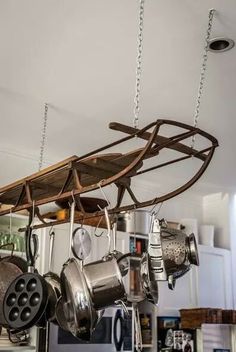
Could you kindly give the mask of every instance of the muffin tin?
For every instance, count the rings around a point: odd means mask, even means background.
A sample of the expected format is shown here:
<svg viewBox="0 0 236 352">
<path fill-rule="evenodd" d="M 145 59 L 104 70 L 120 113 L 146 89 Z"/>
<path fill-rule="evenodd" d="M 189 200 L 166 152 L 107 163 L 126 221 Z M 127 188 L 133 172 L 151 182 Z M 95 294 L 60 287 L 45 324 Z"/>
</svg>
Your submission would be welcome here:
<svg viewBox="0 0 236 352">
<path fill-rule="evenodd" d="M 40 275 L 32 273 L 26 273 L 17 277 L 10 285 L 4 297 L 3 308 L 4 316 L 7 323 L 12 329 L 27 329 L 31 327 L 36 324 L 40 319 L 44 313 L 47 305 L 48 299 L 48 291 L 47 284 L 44 279 Z"/>
</svg>

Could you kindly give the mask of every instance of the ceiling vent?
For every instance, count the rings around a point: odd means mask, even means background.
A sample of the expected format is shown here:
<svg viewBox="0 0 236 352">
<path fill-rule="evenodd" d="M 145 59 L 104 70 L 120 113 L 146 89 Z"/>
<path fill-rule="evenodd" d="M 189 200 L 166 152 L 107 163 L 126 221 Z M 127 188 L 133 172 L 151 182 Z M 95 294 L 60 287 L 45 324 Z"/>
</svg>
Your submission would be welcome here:
<svg viewBox="0 0 236 352">
<path fill-rule="evenodd" d="M 218 38 L 214 38 L 210 40 L 209 41 L 208 46 L 208 50 L 215 53 L 219 53 L 227 51 L 233 48 L 235 43 L 234 42 L 232 39 L 228 38 L 220 37 L 216 37 Z"/>
</svg>

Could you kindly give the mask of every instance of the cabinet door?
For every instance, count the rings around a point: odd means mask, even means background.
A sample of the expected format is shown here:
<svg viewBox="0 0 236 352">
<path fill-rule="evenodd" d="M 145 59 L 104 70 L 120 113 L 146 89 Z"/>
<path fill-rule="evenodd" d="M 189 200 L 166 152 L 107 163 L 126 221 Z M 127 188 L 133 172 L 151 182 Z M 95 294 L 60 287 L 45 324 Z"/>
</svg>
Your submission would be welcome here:
<svg viewBox="0 0 236 352">
<path fill-rule="evenodd" d="M 200 245 L 199 248 L 200 261 L 200 265 L 198 275 L 198 305 L 201 307 L 208 307 L 217 308 L 232 309 L 232 286 L 231 277 L 230 252 L 227 250 Z"/>
<path fill-rule="evenodd" d="M 180 308 L 187 308 L 196 307 L 197 300 L 196 295 L 196 271 L 193 267 L 190 272 L 189 272 L 184 276 L 180 278 L 176 281 L 176 285 L 174 290 L 169 290 L 167 281 L 163 281 L 158 283 L 159 291 L 159 295 L 158 316 L 178 316 Z"/>
<path fill-rule="evenodd" d="M 124 254 L 130 252 L 130 237 L 128 233 L 122 232 L 117 232 L 116 241 L 116 249 Z"/>
</svg>

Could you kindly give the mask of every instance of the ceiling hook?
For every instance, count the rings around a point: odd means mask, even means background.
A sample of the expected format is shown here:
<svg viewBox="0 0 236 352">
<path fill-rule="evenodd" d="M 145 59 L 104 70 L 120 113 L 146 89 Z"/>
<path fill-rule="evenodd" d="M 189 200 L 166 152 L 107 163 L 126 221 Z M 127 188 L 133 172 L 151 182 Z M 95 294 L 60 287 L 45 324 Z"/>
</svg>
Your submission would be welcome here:
<svg viewBox="0 0 236 352">
<path fill-rule="evenodd" d="M 103 189 L 102 190 L 101 182 L 102 182 L 101 180 L 98 184 L 100 191 L 103 197 L 107 204 L 107 205 L 104 209 L 107 207 L 109 207 L 111 204 L 106 195 Z M 98 207 L 102 210 L 100 206 Z"/>
</svg>

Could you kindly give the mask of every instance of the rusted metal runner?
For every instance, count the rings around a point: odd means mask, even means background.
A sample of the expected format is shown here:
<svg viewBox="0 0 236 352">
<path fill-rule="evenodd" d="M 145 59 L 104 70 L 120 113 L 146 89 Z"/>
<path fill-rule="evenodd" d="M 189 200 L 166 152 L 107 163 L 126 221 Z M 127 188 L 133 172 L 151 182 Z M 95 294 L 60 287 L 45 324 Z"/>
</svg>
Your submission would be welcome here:
<svg viewBox="0 0 236 352">
<path fill-rule="evenodd" d="M 15 212 L 26 209 L 30 210 L 33 206 L 38 207 L 43 204 L 65 200 L 71 200 L 72 194 L 80 205 L 81 195 L 86 194 L 99 188 L 114 183 L 117 187 L 117 199 L 115 207 L 109 210 L 110 215 L 124 211 L 150 206 L 167 200 L 183 192 L 193 185 L 203 174 L 210 162 L 218 143 L 214 137 L 207 133 L 197 128 L 178 122 L 170 120 L 158 120 L 141 129 L 137 129 L 114 122 L 109 125 L 111 129 L 125 133 L 127 136 L 80 157 L 73 156 L 32 175 L 19 180 L 0 189 L 0 203 L 12 205 L 11 209 L 4 210 L 0 211 L 0 216 L 11 212 Z M 138 201 L 131 187 L 131 179 L 145 173 L 188 159 L 194 157 L 198 159 L 203 163 L 196 174 L 186 183 L 177 189 L 162 196 L 141 202 Z M 134 138 L 138 138 L 147 141 L 143 147 L 127 153 L 103 153 L 113 147 L 121 144 Z M 199 135 L 207 141 L 209 145 L 201 150 L 193 149 L 182 142 L 194 135 Z M 161 151 L 167 148 L 179 153 L 179 158 L 175 158 L 161 164 L 156 163 L 158 156 Z M 182 129 L 181 133 L 176 134 L 170 137 L 165 137 L 159 134 L 163 126 L 172 126 Z M 104 213 L 100 210 L 93 213 L 86 213 L 81 206 L 81 215 L 77 220 L 101 216 Z M 128 192 L 133 202 L 128 205 L 122 205 L 123 198 L 125 192 Z M 148 159 L 152 160 L 154 164 L 145 169 L 144 161 Z M 37 227 L 51 226 L 52 222 L 49 224 L 42 224 Z"/>
</svg>

